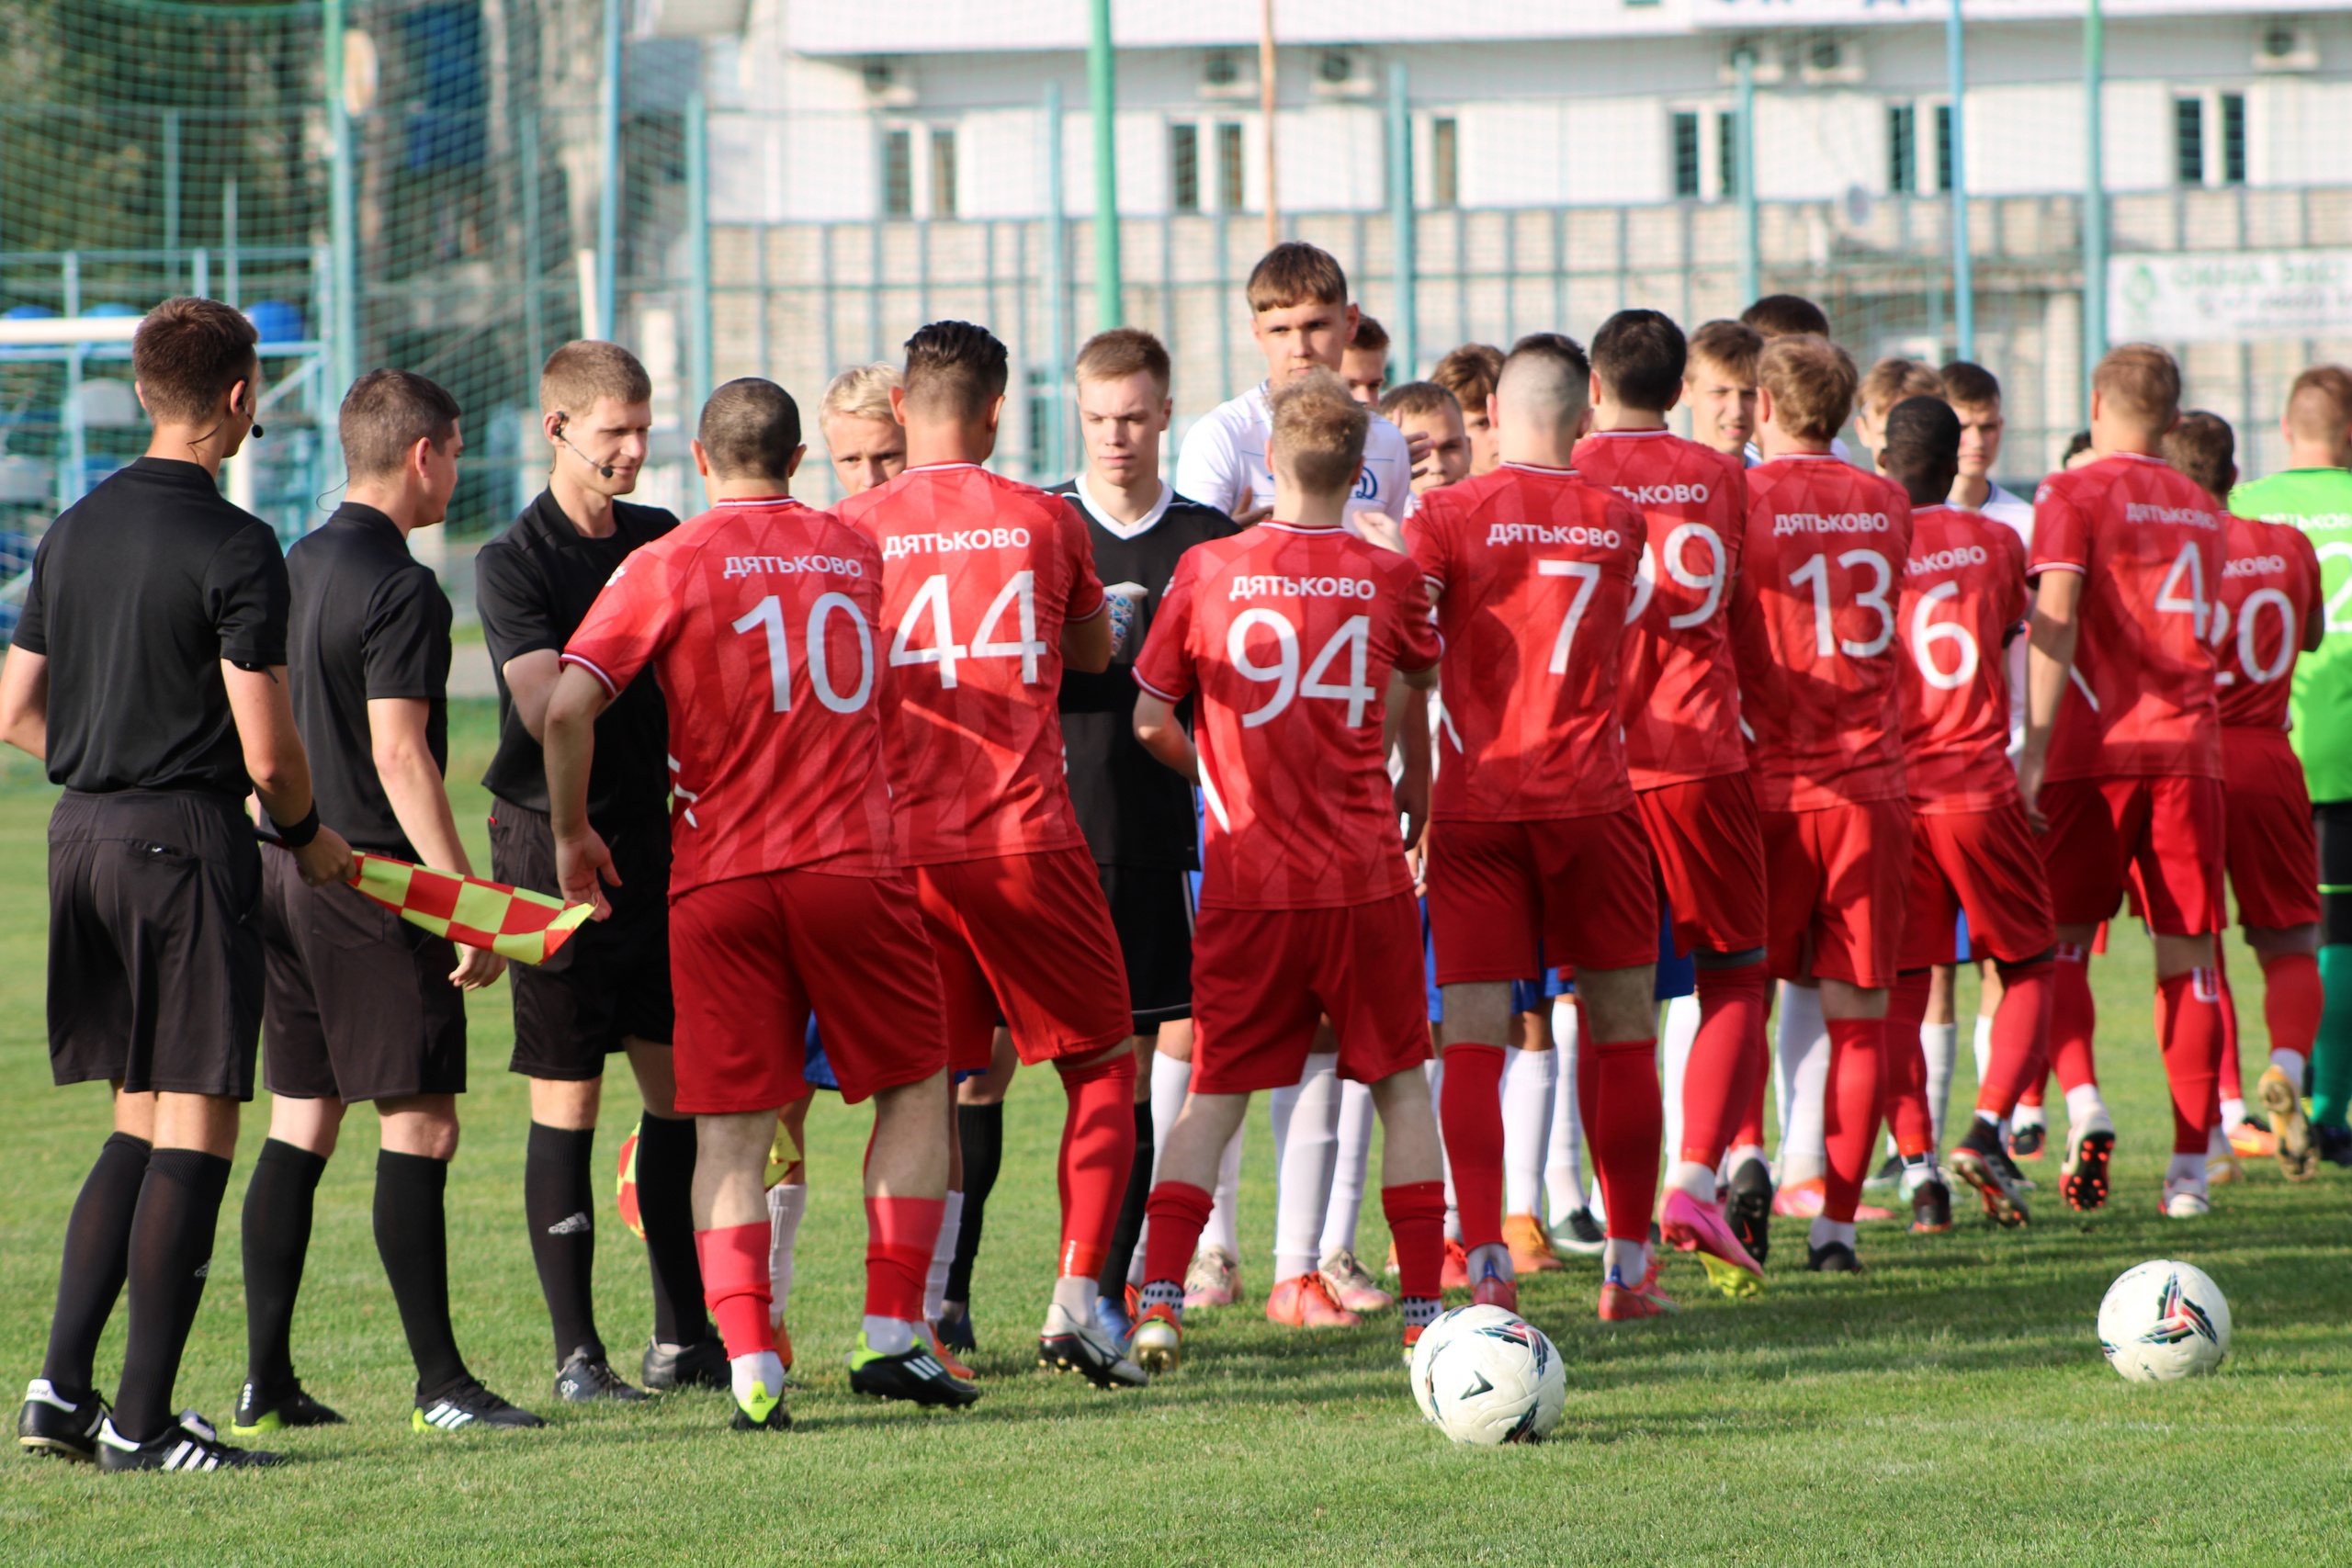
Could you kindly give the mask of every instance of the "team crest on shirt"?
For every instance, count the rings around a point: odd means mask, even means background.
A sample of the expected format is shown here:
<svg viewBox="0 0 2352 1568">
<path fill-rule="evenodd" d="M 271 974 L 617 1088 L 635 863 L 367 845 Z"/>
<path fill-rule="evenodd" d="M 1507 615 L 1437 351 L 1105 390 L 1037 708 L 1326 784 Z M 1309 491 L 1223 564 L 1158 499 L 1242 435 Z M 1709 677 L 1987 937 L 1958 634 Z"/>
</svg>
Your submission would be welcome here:
<svg viewBox="0 0 2352 1568">
<path fill-rule="evenodd" d="M 1361 469 L 1352 494 L 1352 499 L 1361 501 L 1374 499 L 1377 491 L 1377 481 L 1371 468 L 1367 466 Z"/>
</svg>

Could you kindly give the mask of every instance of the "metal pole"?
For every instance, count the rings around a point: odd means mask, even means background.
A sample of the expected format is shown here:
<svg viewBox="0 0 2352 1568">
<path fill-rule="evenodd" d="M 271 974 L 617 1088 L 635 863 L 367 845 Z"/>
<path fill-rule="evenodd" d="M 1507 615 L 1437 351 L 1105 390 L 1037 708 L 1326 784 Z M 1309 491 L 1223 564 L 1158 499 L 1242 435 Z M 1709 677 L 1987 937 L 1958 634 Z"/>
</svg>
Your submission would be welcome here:
<svg viewBox="0 0 2352 1568">
<path fill-rule="evenodd" d="M 714 377 L 711 298 L 711 276 L 706 104 L 703 95 L 697 91 L 687 94 L 684 107 L 688 244 L 690 276 L 687 393 L 690 406 L 682 411 L 682 421 L 690 430 L 697 423 L 701 410 L 712 391 Z"/>
<path fill-rule="evenodd" d="M 2088 0 L 2084 30 L 2084 70 L 2086 153 L 2083 220 L 2084 282 L 2083 286 L 2082 410 L 2087 423 L 2092 372 L 2107 347 L 2107 296 L 2108 241 L 2103 164 L 2103 21 L 2100 0 Z"/>
<path fill-rule="evenodd" d="M 1043 451 L 1030 454 L 1044 476 L 1057 480 L 1067 473 L 1060 391 L 1068 348 L 1066 338 L 1068 276 L 1068 241 L 1063 177 L 1062 105 L 1059 81 L 1046 81 L 1044 104 L 1047 197 L 1044 310 L 1046 334 L 1046 378 L 1042 390 L 1046 412 Z"/>
<path fill-rule="evenodd" d="M 181 209 L 181 118 L 179 109 L 168 108 L 163 111 L 163 238 L 164 251 L 176 253 L 180 244 Z"/>
<path fill-rule="evenodd" d="M 1740 299 L 1750 302 L 1759 297 L 1760 287 L 1753 129 L 1755 51 L 1745 43 L 1736 47 L 1733 55 L 1736 77 L 1736 104 L 1734 115 L 1734 176 L 1738 223 L 1738 276 Z"/>
<path fill-rule="evenodd" d="M 1118 213 L 1115 122 L 1115 62 L 1111 35 L 1110 0 L 1092 0 L 1089 59 L 1090 106 L 1092 121 L 1094 172 L 1094 240 L 1098 330 L 1109 330 L 1124 324 L 1121 239 Z"/>
<path fill-rule="evenodd" d="M 1396 276 L 1392 331 L 1405 378 L 1413 377 L 1419 365 L 1416 286 L 1417 271 L 1411 126 L 1408 94 L 1408 70 L 1405 62 L 1398 60 L 1390 63 L 1388 117 L 1390 206 Z"/>
<path fill-rule="evenodd" d="M 617 271 L 620 220 L 620 126 L 623 0 L 605 0 L 603 71 L 600 85 L 601 141 L 601 179 L 599 196 L 596 290 L 597 331 L 608 339 L 616 339 Z"/>
<path fill-rule="evenodd" d="M 1261 0 L 1260 73 L 1265 192 L 1265 244 L 1269 251 L 1281 243 L 1281 236 L 1276 154 L 1276 62 L 1274 23 L 1274 0 Z"/>
<path fill-rule="evenodd" d="M 327 365 L 331 384 L 323 389 L 322 407 L 337 407 L 345 390 L 356 378 L 360 348 L 357 321 L 357 270 L 352 133 L 345 90 L 345 0 L 323 0 L 322 19 L 326 96 L 331 141 L 331 242 L 333 274 L 329 291 L 332 314 Z"/>
<path fill-rule="evenodd" d="M 1971 362 L 1975 358 L 1975 332 L 1969 200 L 1964 157 L 1965 141 L 1963 107 L 1966 79 L 1965 50 L 1961 0 L 1951 0 L 1946 27 L 1950 135 L 1951 253 L 1956 358 Z"/>
</svg>

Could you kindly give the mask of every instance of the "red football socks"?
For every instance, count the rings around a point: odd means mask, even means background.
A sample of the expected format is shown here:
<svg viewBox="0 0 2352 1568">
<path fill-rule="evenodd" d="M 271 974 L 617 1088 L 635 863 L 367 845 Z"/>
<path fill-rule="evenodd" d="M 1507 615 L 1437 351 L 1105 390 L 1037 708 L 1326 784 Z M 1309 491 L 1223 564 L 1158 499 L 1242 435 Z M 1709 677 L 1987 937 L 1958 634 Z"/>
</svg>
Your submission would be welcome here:
<svg viewBox="0 0 2352 1568">
<path fill-rule="evenodd" d="M 1398 1267 L 1400 1298 L 1439 1299 L 1443 1262 L 1445 1199 L 1442 1180 L 1386 1186 L 1381 1192 L 1384 1213 L 1395 1242 Z"/>
<path fill-rule="evenodd" d="M 1761 1084 L 1760 1072 L 1751 1084 L 1752 1040 L 1761 1040 L 1766 993 L 1765 967 L 1759 963 L 1734 968 L 1698 968 L 1695 978 L 1702 1019 L 1685 1066 L 1682 1087 L 1682 1139 L 1679 1158 L 1713 1168 L 1721 1162 L 1737 1122 L 1746 1115 L 1747 1100 Z"/>
<path fill-rule="evenodd" d="M 1504 1190 L 1503 1150 L 1504 1132 L 1500 1100 L 1500 1084 L 1505 1062 L 1503 1046 L 1488 1043 L 1448 1042 L 1443 1052 L 1440 1122 L 1454 1188 L 1462 1243 L 1466 1252 L 1483 1246 L 1502 1244 Z"/>
<path fill-rule="evenodd" d="M 2319 1032 L 2324 1003 L 2324 991 L 2316 955 L 2306 952 L 2267 954 L 2262 962 L 2266 984 L 2264 1011 L 2271 1051 L 2293 1051 L 2308 1060 Z"/>
<path fill-rule="evenodd" d="M 704 1283 L 705 1303 L 718 1329 L 729 1359 L 775 1349 L 770 1313 L 771 1300 L 768 1258 L 770 1224 L 763 1223 L 695 1231 L 695 1243 Z"/>
<path fill-rule="evenodd" d="M 2222 992 L 2217 973 L 2212 968 L 2198 968 L 2160 980 L 2156 1024 L 2176 1119 L 2174 1154 L 2203 1156 L 2208 1146 L 2209 1117 L 2216 1101 L 2222 1046 Z"/>
<path fill-rule="evenodd" d="M 1215 1202 L 1211 1191 L 1185 1182 L 1161 1180 L 1152 1189 L 1147 1205 L 1147 1253 L 1145 1277 L 1147 1283 L 1182 1284 Z"/>
<path fill-rule="evenodd" d="M 1133 1105 L 1136 1077 L 1134 1054 L 1123 1046 L 1114 1055 L 1084 1066 L 1060 1069 L 1068 1103 L 1058 1168 L 1062 1224 L 1059 1274 L 1092 1279 L 1100 1274 L 1128 1183 L 1137 1145 Z"/>
<path fill-rule="evenodd" d="M 1647 1242 L 1659 1176 L 1658 1152 L 1663 1136 L 1663 1108 L 1655 1038 L 1611 1043 L 1588 1042 L 1578 1052 L 1578 1094 L 1587 1142 L 1590 1148 L 1607 1213 L 1606 1235 L 1612 1240 Z M 1460 1190 L 1458 1161 L 1455 1186 Z"/>
<path fill-rule="evenodd" d="M 943 1198 L 869 1197 L 865 1201 L 869 1224 L 865 1314 L 922 1324 L 927 1275 L 944 1220 L 944 1202 Z M 763 1240 L 761 1264 L 764 1279 L 765 1244 Z"/>
<path fill-rule="evenodd" d="M 1859 1204 L 1861 1184 L 1868 1173 L 1881 1118 L 1884 1020 L 1826 1020 L 1831 1052 L 1825 1103 L 1826 1169 L 1823 1215 L 1832 1223 L 1852 1224 Z"/>
<path fill-rule="evenodd" d="M 1926 1058 L 1920 1036 L 1929 995 L 1931 972 L 1921 970 L 1899 976 L 1890 991 L 1888 1011 L 1883 1023 L 1883 1091 L 1886 1118 L 1893 1127 L 1899 1153 L 1907 1160 L 1925 1156 L 1934 1145 L 1933 1125 L 1928 1102 Z"/>
<path fill-rule="evenodd" d="M 2046 1043 L 2054 984 L 2053 964 L 2047 961 L 2001 968 L 2003 996 L 1994 1017 L 1988 1061 L 1975 1108 L 1998 1119 L 2007 1117 L 2018 1103 L 2030 1081 L 2037 1082 L 2046 1072 Z"/>
<path fill-rule="evenodd" d="M 2096 1010 L 2087 971 L 2089 952 L 2082 945 L 2062 942 L 2056 945 L 2049 1043 L 2050 1060 L 2063 1089 L 2070 1091 L 2084 1085 L 2095 1085 L 2097 1080 L 2092 1041 L 2096 1026 Z"/>
</svg>

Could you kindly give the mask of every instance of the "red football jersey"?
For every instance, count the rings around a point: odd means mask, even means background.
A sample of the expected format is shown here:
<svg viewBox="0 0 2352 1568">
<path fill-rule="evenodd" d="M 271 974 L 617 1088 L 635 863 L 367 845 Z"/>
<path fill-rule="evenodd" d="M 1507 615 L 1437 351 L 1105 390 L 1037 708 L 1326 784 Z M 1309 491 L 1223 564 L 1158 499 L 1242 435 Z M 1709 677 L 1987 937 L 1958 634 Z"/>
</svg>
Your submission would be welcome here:
<svg viewBox="0 0 2352 1568">
<path fill-rule="evenodd" d="M 1579 443 L 1574 454 L 1577 471 L 1589 481 L 1611 487 L 1643 512 L 1648 535 L 1634 591 L 1619 692 L 1630 783 L 1638 791 L 1747 770 L 1748 758 L 1738 732 L 1738 684 L 1729 632 L 1728 604 L 1740 565 L 1747 502 L 1745 468 L 1737 459 L 1662 430 L 1599 433 Z"/>
<path fill-rule="evenodd" d="M 2036 495 L 2031 570 L 2075 570 L 2086 578 L 2075 622 L 2079 628 L 2070 685 L 2056 715 L 2045 775 L 2049 779 L 2158 775 L 2222 776 L 2211 610 L 2222 581 L 2224 530 L 2209 497 L 2195 483 L 2156 457 L 2120 453 L 2046 479 Z"/>
<path fill-rule="evenodd" d="M 1741 682 L 1743 720 L 1754 736 L 1755 792 L 1759 808 L 1800 812 L 1841 803 L 1904 798 L 1897 605 L 1912 529 L 1910 505 L 1902 489 L 1828 454 L 1787 456 L 1747 471 L 1749 503 L 1744 568 L 1735 589 L 1734 636 Z"/>
<path fill-rule="evenodd" d="M 1905 750 L 1910 798 L 1917 814 L 1978 812 L 2018 800 L 2015 769 L 2007 756 L 2009 702 L 2006 638 L 2021 628 L 2029 608 L 2025 545 L 2015 529 L 1971 510 L 1940 504 L 1915 510 L 1908 559 L 1898 607 Z"/>
<path fill-rule="evenodd" d="M 1069 848 L 1085 842 L 1069 798 L 1057 702 L 1062 625 L 1103 613 L 1105 604 L 1084 522 L 1067 500 L 963 463 L 910 467 L 890 482 L 842 502 L 842 518 L 876 541 L 882 554 L 887 677 L 882 685 L 886 755 L 908 864 L 919 865 Z"/>
<path fill-rule="evenodd" d="M 1239 535 L 1198 545 L 1182 556 L 1134 670 L 1137 684 L 1172 703 L 1192 694 L 1207 821 L 1201 905 L 1213 908 L 1295 909 L 1357 906 L 1411 890 L 1383 735 L 1390 671 L 1419 671 L 1437 662 L 1442 647 L 1414 562 L 1336 528 L 1306 529 L 1268 521 Z"/>
<path fill-rule="evenodd" d="M 668 708 L 673 847 L 669 891 L 777 870 L 811 867 L 842 874 L 872 874 L 899 865 L 885 766 L 878 687 L 882 563 L 875 545 L 826 513 L 782 499 L 726 502 L 631 554 L 608 581 L 565 647 L 563 661 L 584 668 L 616 694 L 650 663 Z"/>
<path fill-rule="evenodd" d="M 1425 492 L 1405 528 L 1408 543 L 1426 579 L 1450 657 L 1441 676 L 1443 714 L 1431 808 L 1433 818 L 1488 821 L 1553 820 L 1619 810 L 1633 804 L 1618 701 L 1627 614 L 1645 535 L 1642 513 L 1616 493 L 1571 471 L 1508 463 L 1483 476 Z"/>
<path fill-rule="evenodd" d="M 2300 527 L 2229 516 L 2224 519 L 2225 557 L 2215 614 L 2214 636 L 2221 667 L 2216 675 L 2218 711 L 2224 728 L 2289 729 L 2289 701 L 2296 661 L 2309 626 L 2324 617 L 2324 599 L 2316 549 Z"/>
</svg>

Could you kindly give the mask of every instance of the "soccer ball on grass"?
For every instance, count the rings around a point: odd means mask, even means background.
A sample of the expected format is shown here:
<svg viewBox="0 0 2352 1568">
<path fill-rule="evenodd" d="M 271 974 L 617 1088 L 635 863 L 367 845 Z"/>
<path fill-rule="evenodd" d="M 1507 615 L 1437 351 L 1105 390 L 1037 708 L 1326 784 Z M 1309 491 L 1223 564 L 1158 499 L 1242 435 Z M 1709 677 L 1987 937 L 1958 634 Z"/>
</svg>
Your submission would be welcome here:
<svg viewBox="0 0 2352 1568">
<path fill-rule="evenodd" d="M 2184 1261 L 2153 1260 L 2128 1269 L 2110 1285 L 2098 1314 L 2098 1335 L 2107 1359 L 2121 1377 L 2136 1383 L 2174 1381 L 2217 1371 L 2228 1353 L 2232 1320 L 2226 1298 L 2208 1275 Z"/>
<path fill-rule="evenodd" d="M 1473 1305 L 1443 1314 L 1425 1330 L 1415 1349 L 1410 1378 L 1415 1398 L 1424 1416 L 1457 1443 L 1483 1446 L 1541 1440 L 1555 1425 L 1565 1406 L 1565 1371 L 1558 1350 L 1539 1329 L 1501 1307 Z"/>
</svg>

